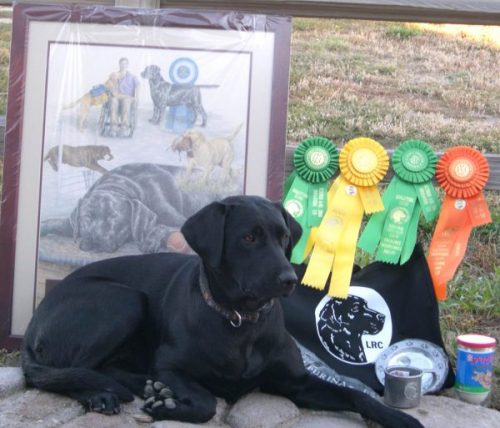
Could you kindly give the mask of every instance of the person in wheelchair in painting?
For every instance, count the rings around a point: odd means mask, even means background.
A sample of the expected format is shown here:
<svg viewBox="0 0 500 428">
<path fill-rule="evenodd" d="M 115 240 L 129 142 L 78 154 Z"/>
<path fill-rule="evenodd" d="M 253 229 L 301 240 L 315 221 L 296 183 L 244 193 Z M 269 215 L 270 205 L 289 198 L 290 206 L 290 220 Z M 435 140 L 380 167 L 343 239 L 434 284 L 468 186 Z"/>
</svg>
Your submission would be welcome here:
<svg viewBox="0 0 500 428">
<path fill-rule="evenodd" d="M 136 76 L 128 71 L 128 67 L 129 63 L 127 58 L 124 57 L 119 60 L 119 71 L 111 73 L 109 80 L 112 84 L 110 91 L 108 102 L 103 105 L 100 122 L 100 129 L 101 135 L 113 137 L 120 136 L 131 137 L 135 128 L 135 122 L 140 83 Z"/>
</svg>

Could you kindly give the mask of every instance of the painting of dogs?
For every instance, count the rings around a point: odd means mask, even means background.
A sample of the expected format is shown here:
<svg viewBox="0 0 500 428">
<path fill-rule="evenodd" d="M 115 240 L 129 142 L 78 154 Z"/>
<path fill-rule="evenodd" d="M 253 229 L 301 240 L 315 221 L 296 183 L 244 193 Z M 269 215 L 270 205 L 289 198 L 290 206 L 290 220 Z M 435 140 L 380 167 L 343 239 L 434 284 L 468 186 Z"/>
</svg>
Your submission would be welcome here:
<svg viewBox="0 0 500 428">
<path fill-rule="evenodd" d="M 77 146 L 63 145 L 61 163 L 76 167 L 84 167 L 98 172 L 102 174 L 107 174 L 108 170 L 101 166 L 98 162 L 103 159 L 109 161 L 113 159 L 113 156 L 109 147 L 104 145 L 93 145 Z M 53 146 L 48 152 L 44 159 L 46 161 L 50 164 L 54 171 L 58 171 L 59 153 L 59 146 Z"/>
<path fill-rule="evenodd" d="M 320 312 L 318 333 L 323 344 L 329 351 L 332 354 L 345 361 L 355 363 L 364 363 L 367 361 L 362 342 L 362 335 L 374 335 L 379 333 L 383 328 L 385 320 L 385 315 L 368 307 L 366 300 L 358 296 L 349 295 L 347 299 L 343 300 L 337 299 L 330 299 Z"/>
<path fill-rule="evenodd" d="M 255 196 L 235 196 L 209 204 L 189 218 L 180 229 L 196 255 L 164 253 L 113 258 L 90 264 L 72 273 L 48 293 L 36 310 L 27 329 L 22 348 L 22 364 L 27 384 L 40 389 L 60 393 L 79 401 L 88 410 L 105 414 L 120 413 L 120 402 L 132 401 L 135 395 L 144 398 L 143 410 L 157 420 L 176 420 L 193 423 L 209 421 L 216 413 L 217 396 L 232 403 L 258 386 L 263 392 L 285 396 L 299 406 L 315 409 L 355 411 L 387 428 L 423 427 L 418 421 L 409 415 L 388 407 L 361 391 L 328 383 L 307 372 L 296 344 L 285 328 L 280 298 L 292 294 L 298 279 L 289 260 L 293 246 L 301 236 L 301 228 L 280 204 Z"/>
<path fill-rule="evenodd" d="M 153 116 L 149 121 L 157 125 L 161 121 L 168 106 L 186 105 L 192 109 L 196 116 L 195 121 L 199 115 L 201 118 L 201 127 L 205 127 L 207 122 L 207 114 L 202 104 L 201 87 L 217 87 L 217 85 L 196 85 L 190 86 L 174 85 L 166 81 L 161 75 L 160 67 L 156 65 L 148 65 L 141 73 L 141 77 L 148 80 L 150 89 L 150 95 L 154 105 L 153 112 Z"/>
<path fill-rule="evenodd" d="M 203 133 L 197 130 L 188 130 L 173 142 L 171 148 L 179 153 L 184 152 L 187 158 L 185 180 L 191 180 L 193 171 L 196 167 L 202 170 L 201 182 L 206 182 L 216 167 L 221 167 L 220 181 L 224 183 L 230 179 L 231 175 L 231 167 L 234 157 L 232 142 L 239 132 L 243 125 L 241 123 L 229 137 L 221 137 L 207 140 Z"/>
</svg>

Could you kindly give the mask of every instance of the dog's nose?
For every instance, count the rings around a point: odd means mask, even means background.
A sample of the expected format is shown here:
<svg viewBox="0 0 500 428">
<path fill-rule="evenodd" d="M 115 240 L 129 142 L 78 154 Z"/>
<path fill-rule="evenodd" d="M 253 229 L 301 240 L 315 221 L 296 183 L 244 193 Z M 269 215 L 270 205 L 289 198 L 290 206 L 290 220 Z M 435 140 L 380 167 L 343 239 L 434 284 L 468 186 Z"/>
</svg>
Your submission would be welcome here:
<svg viewBox="0 0 500 428">
<path fill-rule="evenodd" d="M 293 271 L 289 272 L 285 272 L 281 273 L 278 277 L 278 282 L 283 291 L 283 294 L 286 296 L 290 295 L 293 291 L 298 281 L 298 279 L 296 275 Z"/>
<path fill-rule="evenodd" d="M 379 312 L 376 316 L 376 317 L 378 321 L 383 323 L 385 320 L 385 315 L 384 315 L 380 313 Z"/>
</svg>

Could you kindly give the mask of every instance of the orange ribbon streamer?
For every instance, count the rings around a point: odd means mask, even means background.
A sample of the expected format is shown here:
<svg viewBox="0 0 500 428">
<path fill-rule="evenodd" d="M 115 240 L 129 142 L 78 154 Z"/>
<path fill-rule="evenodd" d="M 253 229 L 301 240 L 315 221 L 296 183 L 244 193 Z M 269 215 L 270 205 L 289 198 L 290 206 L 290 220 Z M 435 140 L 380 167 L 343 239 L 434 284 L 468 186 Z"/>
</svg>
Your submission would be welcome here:
<svg viewBox="0 0 500 428">
<path fill-rule="evenodd" d="M 440 186 L 445 190 L 446 194 L 441 211 L 430 246 L 427 259 L 437 298 L 441 300 L 446 300 L 446 284 L 454 275 L 465 254 L 469 237 L 473 228 L 491 222 L 491 217 L 484 197 L 481 192 L 489 178 L 489 168 L 486 158 L 477 150 L 463 146 L 457 146 L 446 151 L 437 164 L 436 173 L 436 178 Z"/>
</svg>

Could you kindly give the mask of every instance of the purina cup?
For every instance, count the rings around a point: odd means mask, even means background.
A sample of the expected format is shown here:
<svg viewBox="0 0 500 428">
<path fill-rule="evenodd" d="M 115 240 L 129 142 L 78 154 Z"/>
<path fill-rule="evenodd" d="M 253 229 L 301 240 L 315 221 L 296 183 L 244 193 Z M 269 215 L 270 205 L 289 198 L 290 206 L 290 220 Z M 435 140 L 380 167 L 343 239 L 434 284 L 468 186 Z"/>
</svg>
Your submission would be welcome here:
<svg viewBox="0 0 500 428">
<path fill-rule="evenodd" d="M 491 387 L 493 372 L 493 364 L 496 342 L 494 338 L 482 335 L 471 334 L 457 336 L 457 351 L 455 388 L 460 398 L 464 401 L 474 404 L 480 404 L 487 398 Z"/>
</svg>

